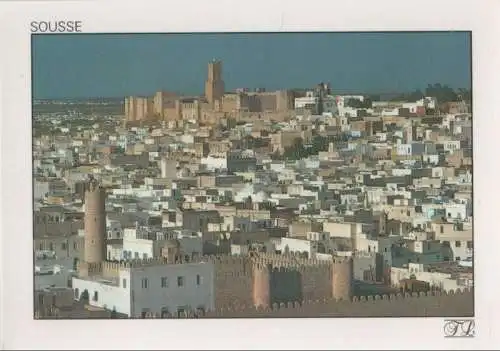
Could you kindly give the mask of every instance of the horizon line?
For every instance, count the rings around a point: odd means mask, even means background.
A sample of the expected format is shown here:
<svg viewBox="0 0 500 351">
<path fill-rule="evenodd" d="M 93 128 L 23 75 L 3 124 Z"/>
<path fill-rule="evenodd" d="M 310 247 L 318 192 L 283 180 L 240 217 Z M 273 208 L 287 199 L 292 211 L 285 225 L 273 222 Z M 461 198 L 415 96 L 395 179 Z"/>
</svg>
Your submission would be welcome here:
<svg viewBox="0 0 500 351">
<path fill-rule="evenodd" d="M 123 99 L 130 96 L 139 96 L 148 97 L 153 95 L 157 92 L 164 91 L 173 91 L 166 89 L 160 89 L 151 94 L 128 94 L 116 96 L 79 96 L 69 97 L 71 96 L 63 97 L 38 97 L 32 96 L 32 100 L 85 100 L 98 99 Z M 339 94 L 352 94 L 366 96 L 389 95 L 394 95 L 412 93 L 418 90 L 425 90 L 425 88 L 417 88 L 413 89 L 408 89 L 397 91 L 367 92 L 351 89 L 331 89 L 332 95 Z M 267 92 L 271 92 L 283 90 L 295 91 L 306 90 L 311 90 L 314 88 L 311 87 L 307 88 L 295 88 L 264 90 Z M 451 88 L 455 91 L 459 89 L 472 90 L 472 87 L 452 87 L 449 85 L 441 83 L 432 83 L 435 84 L 440 84 L 443 86 L 447 86 Z M 205 94 L 196 94 L 178 93 L 180 97 L 186 96 L 187 97 L 203 97 Z M 227 91 L 224 94 L 236 93 L 236 89 Z M 253 92 L 256 88 L 252 91 L 249 87 L 249 92 Z"/>
</svg>

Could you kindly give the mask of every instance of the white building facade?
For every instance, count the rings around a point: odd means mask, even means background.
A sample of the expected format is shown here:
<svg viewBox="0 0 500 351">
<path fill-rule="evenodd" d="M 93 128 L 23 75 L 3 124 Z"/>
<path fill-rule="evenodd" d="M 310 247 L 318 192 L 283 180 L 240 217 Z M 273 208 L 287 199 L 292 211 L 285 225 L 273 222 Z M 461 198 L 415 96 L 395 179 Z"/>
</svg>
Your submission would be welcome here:
<svg viewBox="0 0 500 351">
<path fill-rule="evenodd" d="M 215 297 L 214 284 L 215 272 L 213 263 L 185 263 L 183 264 L 161 264 L 149 266 L 142 266 L 131 268 L 121 268 L 116 276 L 111 278 L 80 278 L 73 278 L 72 285 L 76 299 L 80 298 L 85 291 L 87 291 L 90 305 L 122 313 L 130 317 L 145 317 L 147 313 L 154 313 L 164 317 L 168 314 L 173 314 L 201 310 L 206 311 L 215 309 Z"/>
</svg>

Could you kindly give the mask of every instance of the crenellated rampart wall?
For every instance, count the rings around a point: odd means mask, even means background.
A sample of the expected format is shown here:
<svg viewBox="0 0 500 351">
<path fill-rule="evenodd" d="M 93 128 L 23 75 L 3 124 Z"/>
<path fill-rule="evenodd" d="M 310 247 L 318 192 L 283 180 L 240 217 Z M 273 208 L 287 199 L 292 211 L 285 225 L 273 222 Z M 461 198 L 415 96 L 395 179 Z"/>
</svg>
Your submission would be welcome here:
<svg viewBox="0 0 500 351">
<path fill-rule="evenodd" d="M 180 316 L 168 316 L 172 318 L 299 318 L 338 317 L 458 317 L 474 317 L 474 306 L 473 291 L 467 289 L 447 292 L 435 292 L 362 297 L 360 298 L 354 297 L 352 301 L 328 299 L 299 302 L 291 302 L 287 304 L 274 304 L 267 308 L 257 308 L 253 306 L 240 306 L 233 308 L 223 308 L 197 315 L 192 313 Z"/>
</svg>

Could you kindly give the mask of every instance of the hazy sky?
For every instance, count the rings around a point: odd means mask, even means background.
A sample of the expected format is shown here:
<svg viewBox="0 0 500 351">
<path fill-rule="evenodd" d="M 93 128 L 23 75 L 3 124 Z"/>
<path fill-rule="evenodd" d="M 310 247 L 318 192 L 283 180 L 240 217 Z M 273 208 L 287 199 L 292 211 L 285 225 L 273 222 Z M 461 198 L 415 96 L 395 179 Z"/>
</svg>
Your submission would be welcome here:
<svg viewBox="0 0 500 351">
<path fill-rule="evenodd" d="M 437 33 L 322 33 L 242 34 L 114 34 L 36 35 L 33 40 L 33 85 L 35 98 L 88 97 L 118 97 L 128 95 L 147 95 L 161 89 L 190 94 L 201 94 L 207 74 L 207 62 L 214 58 L 221 59 L 223 63 L 223 76 L 227 90 L 243 87 L 253 88 L 264 87 L 268 89 L 310 87 L 322 81 L 329 82 L 334 90 L 373 92 L 387 92 L 406 91 L 425 87 L 430 83 L 447 84 L 455 88 L 470 88 L 470 37 L 468 33 L 441 32 Z"/>
</svg>

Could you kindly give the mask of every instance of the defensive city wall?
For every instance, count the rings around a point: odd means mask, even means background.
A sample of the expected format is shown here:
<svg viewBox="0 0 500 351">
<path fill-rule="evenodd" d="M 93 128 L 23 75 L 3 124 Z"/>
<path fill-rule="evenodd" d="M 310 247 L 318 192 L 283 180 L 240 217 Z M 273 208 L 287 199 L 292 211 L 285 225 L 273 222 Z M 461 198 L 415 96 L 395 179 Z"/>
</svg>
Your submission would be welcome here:
<svg viewBox="0 0 500 351">
<path fill-rule="evenodd" d="M 474 309 L 473 290 L 464 290 L 406 294 L 395 294 L 379 296 L 359 297 L 354 297 L 351 301 L 330 299 L 299 302 L 284 304 L 275 304 L 266 308 L 251 306 L 240 306 L 233 308 L 222 308 L 202 314 L 187 313 L 177 316 L 171 316 L 167 318 L 282 318 L 359 317 L 422 317 L 461 318 L 474 316 Z M 158 315 L 150 314 L 146 318 L 159 318 Z"/>
</svg>

